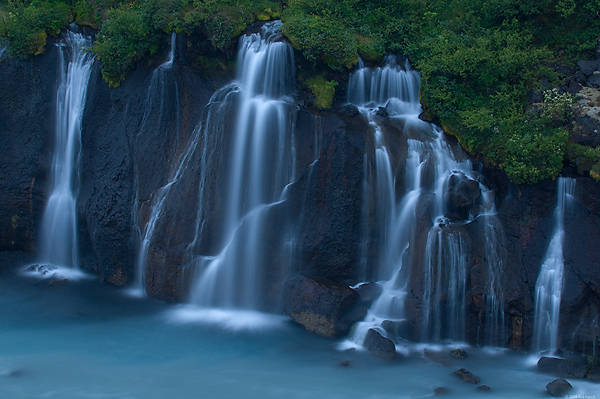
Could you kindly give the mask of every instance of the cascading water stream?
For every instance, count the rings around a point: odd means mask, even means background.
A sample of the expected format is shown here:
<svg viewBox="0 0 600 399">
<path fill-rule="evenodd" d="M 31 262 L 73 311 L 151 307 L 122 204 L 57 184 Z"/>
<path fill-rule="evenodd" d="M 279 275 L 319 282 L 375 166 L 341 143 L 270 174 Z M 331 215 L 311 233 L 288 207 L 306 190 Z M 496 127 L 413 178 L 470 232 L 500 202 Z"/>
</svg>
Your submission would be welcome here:
<svg viewBox="0 0 600 399">
<path fill-rule="evenodd" d="M 559 177 L 557 187 L 557 205 L 555 211 L 555 231 L 550 243 L 536 283 L 535 302 L 535 315 L 533 345 L 534 350 L 538 352 L 557 349 L 559 342 L 558 332 L 563 283 L 564 259 L 563 252 L 565 208 L 573 198 L 575 187 L 575 180 L 571 178 L 565 178 Z"/>
<path fill-rule="evenodd" d="M 166 130 L 170 128 L 167 121 L 175 121 L 174 134 L 178 139 L 179 133 L 180 110 L 179 99 L 179 88 L 177 82 L 172 75 L 172 69 L 175 57 L 177 35 L 173 32 L 171 36 L 170 49 L 168 59 L 153 71 L 148 90 L 145 110 L 139 134 L 142 140 L 151 140 L 144 136 L 147 130 L 157 129 Z M 145 282 L 148 250 L 153 238 L 157 224 L 172 186 L 179 180 L 197 146 L 199 138 L 199 129 L 197 128 L 193 133 L 185 150 L 180 156 L 174 167 L 169 175 L 167 184 L 157 190 L 152 196 L 148 220 L 140 229 L 139 247 L 136 263 L 137 274 L 132 293 L 137 296 L 145 295 Z M 135 226 L 139 226 L 138 217 L 141 201 L 139 197 L 139 190 L 136 189 L 136 196 L 134 213 L 135 221 Z M 176 115 L 173 116 L 167 99 L 169 95 L 171 86 L 173 89 Z M 162 130 L 159 134 L 166 134 Z M 136 186 L 140 183 L 136 180 Z"/>
<path fill-rule="evenodd" d="M 190 257 L 197 273 L 191 292 L 191 303 L 203 308 L 258 309 L 262 307 L 257 298 L 260 285 L 262 258 L 264 251 L 264 222 L 268 209 L 282 200 L 285 187 L 291 182 L 295 174 L 292 122 L 293 104 L 290 96 L 294 89 L 294 61 L 291 47 L 281 41 L 280 22 L 264 24 L 261 32 L 241 37 L 238 55 L 237 80 L 215 96 L 220 97 L 209 110 L 203 143 L 198 216 L 198 232 L 194 241 L 190 246 Z M 223 199 L 220 238 L 214 239 L 211 246 L 217 250 L 216 254 L 202 255 L 200 248 L 207 246 L 206 223 L 210 223 L 210 199 L 217 191 Z M 213 165 L 222 165 L 224 180 L 216 181 L 207 162 Z M 231 114 L 226 112 L 235 106 L 235 121 L 231 121 L 231 131 L 223 131 Z"/>
<path fill-rule="evenodd" d="M 366 69 L 361 62 L 357 71 L 352 74 L 348 87 L 348 102 L 356 104 L 361 112 L 369 119 L 375 135 L 375 152 L 374 173 L 366 175 L 375 182 L 365 182 L 365 187 L 374 187 L 374 194 L 370 197 L 366 188 L 364 202 L 368 207 L 369 201 L 375 201 L 375 214 L 371 222 L 364 216 L 365 224 L 372 223 L 379 229 L 378 254 L 375 268 L 383 291 L 369 310 L 365 320 L 356 326 L 352 339 L 355 344 L 362 345 L 369 329 L 373 329 L 396 342 L 405 337 L 407 284 L 416 262 L 423 273 L 422 284 L 423 291 L 420 336 L 410 338 L 419 340 L 464 339 L 466 291 L 467 258 L 460 231 L 452 228 L 454 222 L 445 217 L 448 185 L 451 178 L 473 181 L 484 193 L 489 191 L 477 182 L 470 162 L 467 157 L 453 150 L 443 138 L 443 133 L 435 126 L 417 119 L 422 109 L 419 100 L 419 74 L 406 63 L 403 68 L 397 65 L 395 57 L 388 57 L 384 68 Z M 383 107 L 391 118 L 401 120 L 404 124 L 402 135 L 406 141 L 404 157 L 389 152 L 385 140 L 395 139 L 384 132 L 384 120 L 377 117 Z M 423 226 L 429 229 L 423 256 L 416 253 L 418 246 L 412 241 L 418 224 L 424 223 L 416 217 L 428 202 L 433 227 Z M 398 165 L 403 162 L 404 174 L 398 174 Z M 489 215 L 491 206 L 485 203 L 487 210 Z"/>
<path fill-rule="evenodd" d="M 62 55 L 60 80 L 56 100 L 56 113 L 55 146 L 53 154 L 51 178 L 51 190 L 42 221 L 40 263 L 69 268 L 79 268 L 76 226 L 76 203 L 78 191 L 81 148 L 81 124 L 85 103 L 88 84 L 94 58 L 85 48 L 91 45 L 91 38 L 66 30 L 63 42 L 58 45 Z"/>
</svg>

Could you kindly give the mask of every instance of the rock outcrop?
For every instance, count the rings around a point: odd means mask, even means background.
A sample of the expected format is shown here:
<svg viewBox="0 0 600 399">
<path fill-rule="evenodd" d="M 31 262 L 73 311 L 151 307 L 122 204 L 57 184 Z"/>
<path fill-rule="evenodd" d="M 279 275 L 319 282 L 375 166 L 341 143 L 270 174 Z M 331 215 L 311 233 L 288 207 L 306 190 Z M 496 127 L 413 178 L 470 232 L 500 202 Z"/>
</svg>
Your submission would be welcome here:
<svg viewBox="0 0 600 399">
<path fill-rule="evenodd" d="M 309 331 L 328 337 L 340 337 L 346 335 L 353 324 L 363 319 L 366 314 L 366 308 L 357 306 L 359 302 L 358 294 L 349 287 L 324 280 L 317 280 L 298 275 L 291 277 L 285 282 L 283 304 L 284 312 L 289 315 L 292 319 Z"/>
</svg>

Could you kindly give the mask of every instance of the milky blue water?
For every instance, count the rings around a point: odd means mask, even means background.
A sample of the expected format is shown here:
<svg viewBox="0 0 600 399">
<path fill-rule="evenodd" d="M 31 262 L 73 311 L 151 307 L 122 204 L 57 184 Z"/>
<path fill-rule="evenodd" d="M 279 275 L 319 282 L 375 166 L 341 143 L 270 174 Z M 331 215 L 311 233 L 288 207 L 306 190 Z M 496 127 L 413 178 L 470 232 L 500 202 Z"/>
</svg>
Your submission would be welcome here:
<svg viewBox="0 0 600 399">
<path fill-rule="evenodd" d="M 239 313 L 229 317 L 226 313 L 199 311 L 189 305 L 173 305 L 128 296 L 127 291 L 102 284 L 94 278 L 66 281 L 21 276 L 18 268 L 0 268 L 0 398 L 116 398 L 123 399 L 178 398 L 431 398 L 436 387 L 448 387 L 451 397 L 527 398 L 548 397 L 544 386 L 555 378 L 548 375 L 538 374 L 527 355 L 510 351 L 488 350 L 466 347 L 469 357 L 461 360 L 451 358 L 448 353 L 457 346 L 413 346 L 404 350 L 408 355 L 395 362 L 382 361 L 364 352 L 339 350 L 341 340 L 327 339 L 310 334 L 281 316 Z M 462 366 L 481 377 L 481 383 L 492 387 L 490 392 L 477 391 L 476 386 L 462 382 L 451 373 Z M 576 394 L 599 396 L 600 386 L 572 379 Z M 0 252 L 0 265 L 7 262 Z M 349 361 L 349 366 L 339 366 L 343 361 Z"/>
</svg>

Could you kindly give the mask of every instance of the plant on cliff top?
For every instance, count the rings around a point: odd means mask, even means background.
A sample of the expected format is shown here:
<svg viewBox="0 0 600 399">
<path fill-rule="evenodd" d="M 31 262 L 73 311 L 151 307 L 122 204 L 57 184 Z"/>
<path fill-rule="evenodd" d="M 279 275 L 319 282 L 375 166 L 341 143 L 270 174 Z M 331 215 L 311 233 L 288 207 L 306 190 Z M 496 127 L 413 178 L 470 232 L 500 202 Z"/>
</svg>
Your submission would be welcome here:
<svg viewBox="0 0 600 399">
<path fill-rule="evenodd" d="M 9 0 L 0 14 L 0 37 L 7 37 L 10 43 L 8 50 L 10 57 L 25 58 L 31 54 L 38 55 L 44 53 L 47 36 L 56 36 L 72 19 L 68 6 L 62 1 L 37 2 Z"/>
</svg>

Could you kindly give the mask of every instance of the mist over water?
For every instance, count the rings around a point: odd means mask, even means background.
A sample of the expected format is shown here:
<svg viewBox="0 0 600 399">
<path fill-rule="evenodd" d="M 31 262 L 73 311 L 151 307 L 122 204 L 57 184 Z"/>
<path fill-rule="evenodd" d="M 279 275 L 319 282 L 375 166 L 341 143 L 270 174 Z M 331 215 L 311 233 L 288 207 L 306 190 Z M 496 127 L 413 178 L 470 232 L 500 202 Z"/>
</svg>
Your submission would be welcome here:
<svg viewBox="0 0 600 399">
<path fill-rule="evenodd" d="M 535 372 L 534 366 L 526 365 L 526 355 L 504 350 L 491 350 L 463 347 L 469 354 L 468 359 L 458 360 L 449 356 L 452 345 L 416 345 L 405 350 L 407 357 L 392 363 L 383 361 L 363 351 L 341 351 L 337 349 L 338 341 L 316 336 L 305 331 L 286 319 L 273 316 L 269 321 L 258 315 L 247 314 L 256 327 L 251 329 L 223 323 L 219 314 L 213 314 L 213 322 L 203 315 L 201 323 L 193 322 L 193 309 L 175 307 L 146 299 L 130 298 L 124 290 L 106 286 L 97 280 L 71 281 L 24 279 L 3 266 L 0 276 L 0 301 L 5 304 L 0 310 L 0 396 L 13 399 L 48 398 L 72 399 L 99 398 L 124 399 L 205 398 L 351 398 L 427 398 L 433 396 L 433 389 L 442 386 L 450 389 L 450 397 L 479 398 L 483 395 L 473 385 L 462 382 L 451 373 L 463 366 L 481 378 L 481 383 L 493 388 L 484 395 L 491 398 L 519 398 L 542 397 L 545 385 L 554 377 Z M 573 394 L 592 394 L 598 386 L 575 379 Z"/>
</svg>

